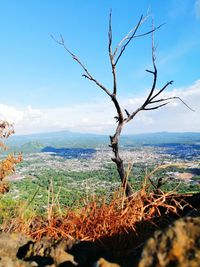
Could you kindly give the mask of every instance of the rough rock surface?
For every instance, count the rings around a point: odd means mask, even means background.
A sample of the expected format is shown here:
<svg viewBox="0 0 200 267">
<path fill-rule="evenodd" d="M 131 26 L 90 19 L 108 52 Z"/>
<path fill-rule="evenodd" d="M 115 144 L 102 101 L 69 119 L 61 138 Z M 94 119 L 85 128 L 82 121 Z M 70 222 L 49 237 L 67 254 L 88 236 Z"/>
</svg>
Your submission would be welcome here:
<svg viewBox="0 0 200 267">
<path fill-rule="evenodd" d="M 45 238 L 39 242 L 35 242 L 26 238 L 26 237 L 21 234 L 12 234 L 2 233 L 0 236 L 0 267 L 22 267 L 45 266 L 62 266 L 63 263 L 70 263 L 72 267 L 78 264 L 74 261 L 74 257 L 66 252 L 67 249 L 71 248 L 74 242 L 65 241 L 54 243 L 56 244 L 50 242 Z M 65 264 L 64 266 L 71 266 Z"/>
<path fill-rule="evenodd" d="M 31 266 L 31 265 L 21 260 L 16 257 L 19 247 L 22 246 L 28 242 L 28 239 L 22 235 L 20 234 L 10 234 L 2 233 L 0 236 L 0 267 L 26 267 Z"/>
<path fill-rule="evenodd" d="M 185 217 L 187 218 L 180 219 L 176 221 L 164 231 L 159 231 L 155 232 L 154 236 L 148 240 L 143 250 L 141 260 L 138 267 L 200 267 L 200 217 L 195 218 L 189 217 Z"/>
<path fill-rule="evenodd" d="M 79 242 L 68 240 L 49 241 L 45 237 L 39 242 L 35 242 L 20 234 L 12 234 L 0 233 L 0 267 L 32 267 L 36 266 L 57 267 L 70 267 L 74 266 L 89 267 L 121 267 L 116 263 L 110 263 L 115 261 L 113 257 L 109 257 L 109 251 L 101 250 L 95 243 L 89 242 Z M 138 264 L 134 264 L 134 257 L 141 255 L 132 254 L 124 256 L 121 262 L 124 262 L 123 267 L 192 267 L 200 267 L 200 217 L 193 218 L 191 217 L 186 217 L 176 221 L 170 226 L 163 231 L 156 231 L 152 237 L 145 244 Z"/>
<path fill-rule="evenodd" d="M 21 234 L 14 234 L 2 233 L 0 236 L 0 267 L 31 267 L 35 266 L 54 267 L 62 267 L 83 266 L 91 267 L 89 266 L 108 267 L 119 267 L 119 265 L 110 263 L 101 257 L 105 255 L 104 251 L 102 250 L 92 242 L 80 242 L 69 240 L 65 240 L 51 241 L 45 238 L 38 242 L 28 239 Z"/>
</svg>

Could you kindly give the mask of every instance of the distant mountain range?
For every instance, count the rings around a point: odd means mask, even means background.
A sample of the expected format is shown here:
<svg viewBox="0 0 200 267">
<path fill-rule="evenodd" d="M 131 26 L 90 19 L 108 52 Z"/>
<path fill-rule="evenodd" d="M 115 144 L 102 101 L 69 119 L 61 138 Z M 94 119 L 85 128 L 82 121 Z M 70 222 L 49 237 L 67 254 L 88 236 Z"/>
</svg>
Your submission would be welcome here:
<svg viewBox="0 0 200 267">
<path fill-rule="evenodd" d="M 26 135 L 14 135 L 10 137 L 7 143 L 11 150 L 21 151 L 29 153 L 32 152 L 37 152 L 41 151 L 44 147 L 49 146 L 55 147 L 57 148 L 61 147 L 72 148 L 95 148 L 109 145 L 109 135 L 88 134 L 66 131 L 61 131 L 59 132 L 55 132 L 45 133 Z M 188 132 L 179 133 L 163 132 L 157 133 L 151 133 L 128 135 L 121 135 L 121 145 L 125 147 L 134 146 L 138 146 L 148 144 L 163 144 L 170 143 L 193 144 L 200 144 L 200 133 Z"/>
</svg>

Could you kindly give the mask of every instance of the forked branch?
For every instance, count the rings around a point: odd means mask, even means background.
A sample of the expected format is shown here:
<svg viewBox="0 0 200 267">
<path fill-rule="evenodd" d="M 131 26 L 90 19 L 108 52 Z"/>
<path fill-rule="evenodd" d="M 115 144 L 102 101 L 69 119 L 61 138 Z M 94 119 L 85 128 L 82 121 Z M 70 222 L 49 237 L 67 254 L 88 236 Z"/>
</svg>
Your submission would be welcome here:
<svg viewBox="0 0 200 267">
<path fill-rule="evenodd" d="M 148 95 L 143 104 L 136 110 L 131 114 L 125 110 L 127 117 L 125 120 L 126 123 L 133 119 L 138 112 L 144 110 L 145 111 L 155 110 L 167 105 L 171 102 L 170 100 L 176 99 L 182 102 L 186 107 L 192 111 L 194 111 L 191 107 L 184 102 L 181 98 L 176 96 L 172 97 L 168 97 L 159 99 L 157 99 L 158 96 L 166 90 L 168 86 L 173 84 L 172 80 L 168 82 L 160 89 L 156 92 L 155 93 L 157 83 L 158 73 L 156 65 L 156 58 L 155 53 L 156 49 L 154 43 L 154 33 L 157 28 L 155 28 L 153 22 L 152 23 L 152 30 L 148 32 L 153 34 L 152 35 L 152 60 L 153 70 L 145 70 L 149 73 L 153 75 L 153 81 L 152 86 Z M 160 104 L 153 106 L 150 105 L 158 103 Z"/>
<path fill-rule="evenodd" d="M 109 43 L 108 47 L 110 62 L 112 70 L 113 82 L 113 95 L 116 95 L 117 91 L 117 82 L 116 71 L 116 67 L 114 59 L 114 55 L 112 53 L 112 14 L 110 10 L 109 19 L 109 30 L 108 35 Z"/>
<path fill-rule="evenodd" d="M 137 35 L 136 34 L 138 30 L 147 19 L 148 19 L 149 15 L 146 15 L 145 18 L 142 14 L 140 18 L 138 21 L 138 22 L 135 27 L 134 27 L 129 31 L 127 35 L 123 37 L 121 41 L 119 42 L 114 51 L 113 56 L 112 54 L 113 59 L 116 58 L 114 62 L 115 67 L 116 66 L 119 60 L 123 54 L 126 48 L 132 40 L 134 38 L 142 37 L 146 35 L 148 35 L 157 30 L 165 24 L 162 24 L 157 27 L 155 27 L 151 30 Z M 111 11 L 110 14 L 110 23 L 109 23 L 111 26 Z M 111 29 L 111 27 L 108 28 Z M 117 51 L 120 50 L 119 52 Z"/>
</svg>

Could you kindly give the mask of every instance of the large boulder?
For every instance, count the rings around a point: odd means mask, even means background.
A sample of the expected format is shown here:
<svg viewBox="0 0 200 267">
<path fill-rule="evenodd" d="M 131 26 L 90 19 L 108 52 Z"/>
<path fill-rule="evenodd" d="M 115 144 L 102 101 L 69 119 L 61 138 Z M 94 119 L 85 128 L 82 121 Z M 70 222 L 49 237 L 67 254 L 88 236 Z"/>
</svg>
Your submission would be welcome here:
<svg viewBox="0 0 200 267">
<path fill-rule="evenodd" d="M 176 221 L 164 231 L 156 231 L 153 237 L 149 239 L 144 247 L 142 254 L 141 259 L 138 266 L 141 267 L 199 267 L 200 265 L 200 217 L 193 218 L 191 217 L 186 217 Z"/>
</svg>

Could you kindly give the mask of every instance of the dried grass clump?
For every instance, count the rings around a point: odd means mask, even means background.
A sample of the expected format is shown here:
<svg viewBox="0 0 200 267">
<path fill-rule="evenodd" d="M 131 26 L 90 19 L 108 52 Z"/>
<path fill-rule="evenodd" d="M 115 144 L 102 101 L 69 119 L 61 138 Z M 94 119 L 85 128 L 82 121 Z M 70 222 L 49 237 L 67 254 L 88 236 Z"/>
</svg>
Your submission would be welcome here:
<svg viewBox="0 0 200 267">
<path fill-rule="evenodd" d="M 128 199 L 124 197 L 123 193 L 114 194 L 112 199 L 108 204 L 104 198 L 101 202 L 96 197 L 82 208 L 76 209 L 66 209 L 63 214 L 58 214 L 55 207 L 49 210 L 48 216 L 36 216 L 25 220 L 23 214 L 13 219 L 11 223 L 6 226 L 4 223 L 4 231 L 19 231 L 28 235 L 37 240 L 39 240 L 44 236 L 55 239 L 62 238 L 93 241 L 107 237 L 107 238 L 116 235 L 123 235 L 131 232 L 137 234 L 136 229 L 137 224 L 143 221 L 153 222 L 153 218 L 161 216 L 161 208 L 164 213 L 170 212 L 177 213 L 177 208 L 182 207 L 180 201 L 176 201 L 176 196 L 172 193 L 163 193 L 161 190 L 158 194 L 152 193 L 148 193 L 144 187 L 139 191 L 132 196 L 133 197 Z"/>
</svg>

